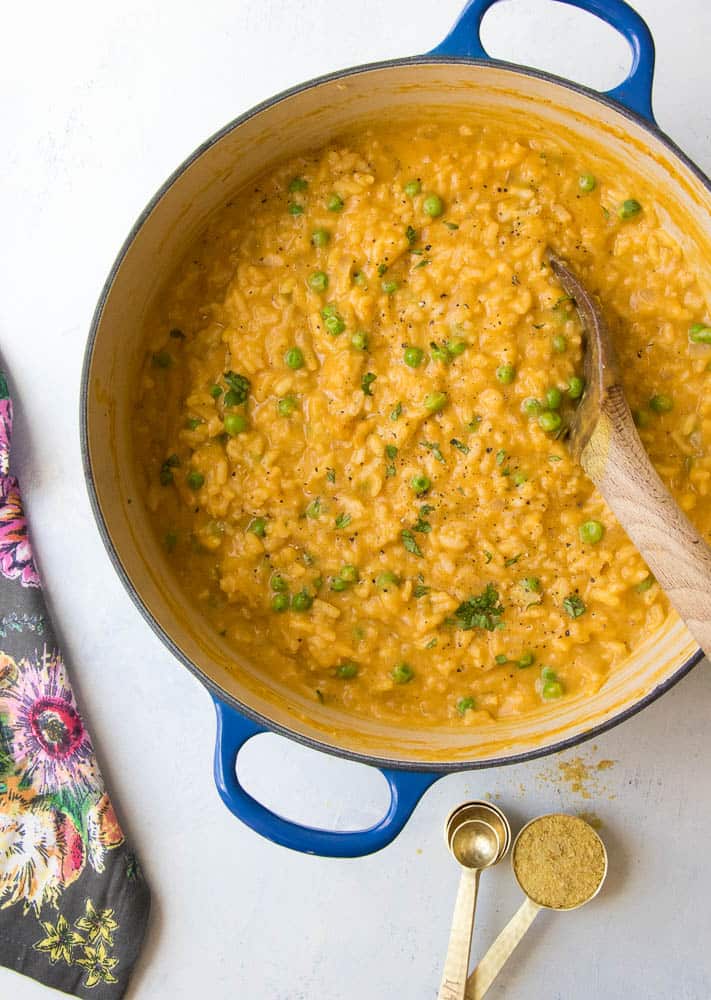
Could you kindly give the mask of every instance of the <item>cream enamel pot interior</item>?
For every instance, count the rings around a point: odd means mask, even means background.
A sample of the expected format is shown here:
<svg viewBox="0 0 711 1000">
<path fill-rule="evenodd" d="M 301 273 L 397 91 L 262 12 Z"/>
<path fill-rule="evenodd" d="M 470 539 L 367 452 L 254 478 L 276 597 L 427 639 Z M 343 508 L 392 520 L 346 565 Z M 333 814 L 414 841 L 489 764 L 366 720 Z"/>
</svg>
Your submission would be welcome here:
<svg viewBox="0 0 711 1000">
<path fill-rule="evenodd" d="M 86 478 L 99 529 L 115 568 L 144 617 L 179 660 L 200 678 L 215 700 L 219 725 L 214 773 L 221 796 L 231 810 L 254 829 L 278 843 L 307 852 L 333 856 L 359 856 L 386 846 L 402 828 L 425 789 L 438 777 L 451 770 L 507 764 L 568 747 L 629 717 L 664 692 L 699 660 L 701 653 L 674 614 L 591 698 L 572 699 L 521 720 L 503 721 L 479 731 L 444 728 L 437 731 L 395 728 L 345 716 L 279 688 L 205 629 L 198 613 L 177 586 L 142 506 L 131 454 L 132 397 L 144 319 L 154 297 L 207 220 L 236 190 L 275 161 L 329 141 L 336 134 L 366 120 L 410 110 L 473 108 L 566 128 L 654 182 L 676 207 L 666 222 L 704 274 L 704 260 L 711 259 L 711 184 L 655 125 L 650 106 L 654 46 L 646 24 L 621 0 L 563 0 L 603 17 L 627 38 L 635 56 L 629 78 L 610 95 L 601 95 L 546 74 L 489 60 L 479 41 L 480 20 L 495 0 L 472 0 L 445 41 L 429 55 L 360 67 L 322 78 L 280 95 L 240 117 L 208 141 L 173 174 L 144 211 L 121 250 L 98 303 L 88 343 L 82 380 L 81 429 Z M 387 815 L 370 830 L 345 833 L 304 828 L 275 815 L 247 794 L 236 777 L 236 755 L 246 739 L 267 729 L 325 751 L 370 763 L 382 769 L 393 793 Z"/>
</svg>

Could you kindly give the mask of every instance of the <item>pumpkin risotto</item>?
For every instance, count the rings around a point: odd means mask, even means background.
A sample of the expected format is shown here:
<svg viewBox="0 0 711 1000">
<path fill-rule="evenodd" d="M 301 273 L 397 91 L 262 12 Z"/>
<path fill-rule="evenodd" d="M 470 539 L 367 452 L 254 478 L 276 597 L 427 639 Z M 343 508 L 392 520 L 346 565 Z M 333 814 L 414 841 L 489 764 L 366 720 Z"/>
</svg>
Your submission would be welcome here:
<svg viewBox="0 0 711 1000">
<path fill-rule="evenodd" d="M 678 245 L 664 227 L 654 192 L 635 176 L 613 168 L 564 133 L 553 136 L 461 119 L 365 129 L 274 169 L 235 196 L 187 255 L 151 318 L 136 405 L 136 447 L 148 506 L 174 570 L 211 627 L 282 685 L 351 713 L 426 725 L 477 725 L 591 692 L 668 615 L 668 603 L 634 548 L 564 444 L 565 427 L 582 393 L 581 323 L 546 264 L 545 249 L 552 246 L 600 296 L 615 338 L 627 391 L 645 447 L 681 506 L 704 532 L 711 526 L 710 323 L 702 292 Z"/>
</svg>

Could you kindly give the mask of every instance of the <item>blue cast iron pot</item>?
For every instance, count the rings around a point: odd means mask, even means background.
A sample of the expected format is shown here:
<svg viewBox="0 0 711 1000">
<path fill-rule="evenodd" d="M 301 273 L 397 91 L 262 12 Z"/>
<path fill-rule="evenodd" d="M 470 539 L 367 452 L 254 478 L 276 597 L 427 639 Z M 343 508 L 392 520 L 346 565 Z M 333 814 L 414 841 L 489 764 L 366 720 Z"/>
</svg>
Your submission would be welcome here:
<svg viewBox="0 0 711 1000">
<path fill-rule="evenodd" d="M 402 112 L 436 107 L 484 109 L 493 116 L 501 109 L 567 128 L 654 183 L 674 208 L 667 219 L 702 276 L 711 257 L 711 184 L 657 127 L 650 107 L 655 48 L 647 24 L 622 0 L 559 0 L 595 14 L 621 32 L 633 51 L 629 77 L 616 89 L 603 95 L 545 73 L 489 59 L 478 35 L 483 16 L 496 0 L 470 0 L 449 35 L 427 55 L 368 65 L 331 74 L 278 95 L 232 122 L 189 157 L 163 185 L 136 223 L 113 266 L 96 309 L 86 353 L 81 392 L 81 430 L 86 479 L 99 530 L 116 569 L 141 613 L 177 658 L 199 677 L 214 698 L 217 713 L 216 784 L 227 807 L 256 832 L 288 848 L 325 856 L 358 857 L 385 847 L 399 833 L 425 790 L 445 772 L 513 763 L 567 748 L 626 719 L 667 690 L 702 656 L 674 614 L 653 638 L 631 656 L 592 698 L 571 699 L 523 720 L 503 720 L 485 730 L 400 728 L 348 717 L 279 688 L 253 664 L 212 636 L 179 588 L 152 533 L 140 499 L 130 433 L 136 368 L 143 356 L 142 325 L 151 302 L 208 219 L 236 190 L 279 159 L 311 149 L 365 120 Z M 388 813 L 372 829 L 339 833 L 296 825 L 268 810 L 245 791 L 236 774 L 237 753 L 249 738 L 268 729 L 316 748 L 380 767 L 391 789 Z"/>
</svg>

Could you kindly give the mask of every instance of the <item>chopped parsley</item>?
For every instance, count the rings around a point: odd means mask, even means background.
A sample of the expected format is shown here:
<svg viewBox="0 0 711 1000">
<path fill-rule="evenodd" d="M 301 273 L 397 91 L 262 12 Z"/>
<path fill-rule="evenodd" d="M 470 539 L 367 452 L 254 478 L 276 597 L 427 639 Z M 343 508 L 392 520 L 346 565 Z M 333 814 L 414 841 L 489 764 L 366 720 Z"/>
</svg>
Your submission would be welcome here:
<svg viewBox="0 0 711 1000">
<path fill-rule="evenodd" d="M 507 568 L 517 563 L 521 557 L 523 553 L 519 553 L 514 556 L 505 559 L 504 566 Z"/>
<path fill-rule="evenodd" d="M 393 421 L 397 421 L 402 413 L 402 403 L 398 402 L 391 412 L 390 415 L 390 419 Z"/>
<path fill-rule="evenodd" d="M 322 511 L 322 506 L 320 498 L 318 497 L 309 503 L 304 513 L 304 516 L 311 519 L 317 519 L 320 515 Z"/>
<path fill-rule="evenodd" d="M 430 451 L 435 459 L 442 464 L 446 464 L 444 456 L 443 456 L 439 445 L 435 442 L 421 442 L 421 446 Z"/>
<path fill-rule="evenodd" d="M 422 557 L 423 553 L 420 549 L 414 536 L 409 529 L 403 529 L 401 532 L 401 536 L 404 548 L 412 554 L 417 556 Z"/>
<path fill-rule="evenodd" d="M 415 587 L 413 591 L 413 596 L 418 599 L 429 594 L 431 589 L 431 588 L 427 586 L 422 583 L 418 583 Z"/>
<path fill-rule="evenodd" d="M 326 471 L 327 480 L 331 483 L 335 484 L 336 480 L 336 476 L 335 471 L 333 468 L 328 467 Z"/>
<path fill-rule="evenodd" d="M 493 558 L 493 554 L 490 551 L 486 550 L 482 550 L 484 551 L 485 561 L 487 565 L 491 562 Z"/>
<path fill-rule="evenodd" d="M 361 389 L 366 396 L 372 396 L 371 385 L 378 377 L 373 373 L 369 372 L 362 375 L 361 382 Z"/>
<path fill-rule="evenodd" d="M 406 231 L 406 237 L 409 245 L 412 246 L 416 242 L 418 234 L 416 230 L 412 226 L 408 225 Z"/>
<path fill-rule="evenodd" d="M 507 457 L 507 453 L 504 449 L 500 449 L 496 454 L 496 461 L 497 465 L 501 466 Z"/>
<path fill-rule="evenodd" d="M 470 630 L 477 628 L 492 631 L 504 625 L 501 621 L 504 609 L 499 602 L 499 594 L 493 584 L 488 584 L 480 595 L 471 597 L 468 601 L 462 602 L 456 610 L 452 623 L 462 630 Z"/>
<path fill-rule="evenodd" d="M 431 525 L 429 521 L 423 519 L 421 511 L 417 522 L 413 525 L 412 530 L 416 532 L 424 533 L 428 533 L 432 530 Z"/>
<path fill-rule="evenodd" d="M 337 516 L 335 520 L 335 525 L 338 530 L 343 529 L 347 527 L 351 522 L 352 518 L 349 513 L 342 513 Z"/>
<path fill-rule="evenodd" d="M 475 415 L 467 425 L 468 430 L 472 433 L 475 433 L 479 428 L 483 418 L 479 415 Z"/>
<path fill-rule="evenodd" d="M 232 405 L 240 405 L 247 401 L 251 387 L 250 380 L 245 376 L 233 371 L 226 371 L 223 376 L 225 381 L 234 395 L 232 397 Z"/>
<path fill-rule="evenodd" d="M 469 454 L 470 448 L 457 438 L 452 438 L 449 443 L 464 454 Z"/>
</svg>

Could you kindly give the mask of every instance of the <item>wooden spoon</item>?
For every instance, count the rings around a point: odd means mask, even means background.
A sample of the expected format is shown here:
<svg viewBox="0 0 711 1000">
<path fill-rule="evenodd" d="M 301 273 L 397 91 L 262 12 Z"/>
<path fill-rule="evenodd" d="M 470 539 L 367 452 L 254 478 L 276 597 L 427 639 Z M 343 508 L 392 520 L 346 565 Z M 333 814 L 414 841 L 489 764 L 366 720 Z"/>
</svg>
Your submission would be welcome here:
<svg viewBox="0 0 711 1000">
<path fill-rule="evenodd" d="M 564 263 L 550 252 L 549 264 L 565 291 L 575 302 L 586 336 L 584 359 L 585 391 L 572 424 L 568 445 L 573 456 L 581 465 L 637 548 L 694 638 L 705 652 L 711 652 L 711 550 L 677 505 L 654 468 L 641 442 L 623 391 L 610 335 L 598 304 Z"/>
</svg>

